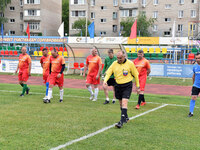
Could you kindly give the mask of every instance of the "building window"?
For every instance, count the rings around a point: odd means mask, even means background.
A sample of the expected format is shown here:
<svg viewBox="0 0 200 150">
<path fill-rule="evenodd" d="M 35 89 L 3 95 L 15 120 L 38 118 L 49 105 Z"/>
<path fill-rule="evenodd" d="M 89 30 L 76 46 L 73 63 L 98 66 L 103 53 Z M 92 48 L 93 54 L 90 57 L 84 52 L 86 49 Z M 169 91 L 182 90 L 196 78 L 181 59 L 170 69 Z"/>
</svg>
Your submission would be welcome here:
<svg viewBox="0 0 200 150">
<path fill-rule="evenodd" d="M 10 31 L 10 35 L 15 35 L 15 31 Z"/>
<path fill-rule="evenodd" d="M 195 18 L 196 16 L 196 10 L 191 10 L 191 18 Z"/>
<path fill-rule="evenodd" d="M 29 26 L 30 30 L 40 30 L 40 22 L 29 22 Z M 25 26 L 26 26 L 27 29 L 27 22 Z"/>
<path fill-rule="evenodd" d="M 106 35 L 106 32 L 105 31 L 101 31 L 100 34 L 100 36 L 105 35 Z"/>
<path fill-rule="evenodd" d="M 154 5 L 158 5 L 158 0 L 154 0 L 154 4 L 153 2 Z"/>
<path fill-rule="evenodd" d="M 0 12 L 0 17 L 4 17 L 4 13 L 2 12 Z"/>
<path fill-rule="evenodd" d="M 91 6 L 95 6 L 95 0 L 91 0 Z"/>
<path fill-rule="evenodd" d="M 153 14 L 153 18 L 158 18 L 158 11 L 154 11 Z"/>
<path fill-rule="evenodd" d="M 95 12 L 91 12 L 91 19 L 95 19 Z"/>
<path fill-rule="evenodd" d="M 27 4 L 40 4 L 40 0 L 25 0 L 24 3 Z"/>
<path fill-rule="evenodd" d="M 165 18 L 165 22 L 171 22 L 171 18 Z"/>
<path fill-rule="evenodd" d="M 137 0 L 121 0 L 122 5 L 123 4 L 130 3 L 137 3 Z"/>
<path fill-rule="evenodd" d="M 183 31 L 183 24 L 178 24 L 178 31 Z"/>
<path fill-rule="evenodd" d="M 15 9 L 15 7 L 10 7 L 10 11 L 14 11 Z"/>
<path fill-rule="evenodd" d="M 74 0 L 74 3 L 72 4 L 85 4 L 85 0 Z"/>
<path fill-rule="evenodd" d="M 20 24 L 20 31 L 23 32 L 23 24 Z"/>
<path fill-rule="evenodd" d="M 23 0 L 20 0 L 20 6 L 23 6 Z"/>
<path fill-rule="evenodd" d="M 171 4 L 166 4 L 165 7 L 165 9 L 171 9 Z"/>
<path fill-rule="evenodd" d="M 164 36 L 170 36 L 170 31 L 164 31 Z"/>
<path fill-rule="evenodd" d="M 102 23 L 106 23 L 106 19 L 104 18 L 105 19 L 100 19 L 101 24 Z"/>
<path fill-rule="evenodd" d="M 179 4 L 184 4 L 184 0 L 179 0 Z"/>
<path fill-rule="evenodd" d="M 197 0 L 192 0 L 192 3 L 197 3 Z"/>
<path fill-rule="evenodd" d="M 129 17 L 129 10 L 121 10 L 121 17 Z"/>
<path fill-rule="evenodd" d="M 183 18 L 183 10 L 179 10 L 178 17 L 179 18 Z"/>
<path fill-rule="evenodd" d="M 23 12 L 20 12 L 20 20 L 23 20 Z"/>
<path fill-rule="evenodd" d="M 118 6 L 118 0 L 113 0 L 113 6 Z"/>
<path fill-rule="evenodd" d="M 196 29 L 196 25 L 194 24 L 190 24 L 190 30 L 193 31 L 191 30 L 195 31 Z"/>
<path fill-rule="evenodd" d="M 15 19 L 10 19 L 10 23 L 14 23 L 15 21 Z"/>
<path fill-rule="evenodd" d="M 101 6 L 101 10 L 106 10 L 106 6 Z"/>
<path fill-rule="evenodd" d="M 146 0 L 142 0 L 142 6 L 145 7 L 146 5 Z"/>
<path fill-rule="evenodd" d="M 113 18 L 114 20 L 117 19 L 117 12 L 113 12 Z"/>
<path fill-rule="evenodd" d="M 158 31 L 158 26 L 157 25 L 153 25 L 153 31 Z"/>
<path fill-rule="evenodd" d="M 117 32 L 117 25 L 113 25 L 113 32 Z"/>
<path fill-rule="evenodd" d="M 72 17 L 85 17 L 85 11 L 72 11 Z"/>
<path fill-rule="evenodd" d="M 40 16 L 40 10 L 25 10 L 24 12 L 24 16 Z"/>
</svg>

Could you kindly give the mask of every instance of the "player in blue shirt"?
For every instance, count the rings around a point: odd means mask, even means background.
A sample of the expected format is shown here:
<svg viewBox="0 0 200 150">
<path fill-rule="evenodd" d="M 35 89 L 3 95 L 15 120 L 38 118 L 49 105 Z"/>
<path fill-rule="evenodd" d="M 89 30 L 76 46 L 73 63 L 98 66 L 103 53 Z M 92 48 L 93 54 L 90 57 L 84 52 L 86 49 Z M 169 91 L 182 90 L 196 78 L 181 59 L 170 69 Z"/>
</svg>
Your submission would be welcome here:
<svg viewBox="0 0 200 150">
<path fill-rule="evenodd" d="M 190 112 L 188 116 L 188 117 L 192 117 L 193 116 L 193 112 L 195 105 L 195 103 L 200 92 L 200 53 L 197 53 L 196 56 L 196 60 L 197 64 L 195 65 L 194 65 L 193 69 L 193 73 L 194 73 L 192 78 L 193 80 L 192 95 L 191 93 L 192 97 L 190 103 Z"/>
</svg>

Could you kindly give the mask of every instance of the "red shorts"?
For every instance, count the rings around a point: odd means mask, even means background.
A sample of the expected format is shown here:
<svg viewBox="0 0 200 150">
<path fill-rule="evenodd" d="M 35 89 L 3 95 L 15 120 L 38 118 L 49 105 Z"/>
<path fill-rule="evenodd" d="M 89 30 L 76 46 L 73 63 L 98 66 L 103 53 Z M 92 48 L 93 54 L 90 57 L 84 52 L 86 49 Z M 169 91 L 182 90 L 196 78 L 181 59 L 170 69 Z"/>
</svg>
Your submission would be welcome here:
<svg viewBox="0 0 200 150">
<path fill-rule="evenodd" d="M 100 76 L 96 81 L 96 75 L 87 75 L 86 82 L 87 83 L 95 85 L 100 84 Z"/>
<path fill-rule="evenodd" d="M 22 70 L 22 72 L 20 69 L 18 76 L 18 80 L 21 81 L 25 81 L 26 82 L 27 81 L 29 77 L 29 72 L 27 68 L 26 70 Z"/>
<path fill-rule="evenodd" d="M 139 76 L 139 81 L 140 87 L 140 91 L 144 91 L 146 83 L 147 77 L 148 76 Z"/>
<path fill-rule="evenodd" d="M 49 85 L 58 85 L 59 87 L 63 87 L 64 79 L 64 74 L 62 74 L 60 78 L 57 78 L 57 75 L 60 73 L 51 73 L 49 79 Z"/>
<path fill-rule="evenodd" d="M 49 74 L 43 74 L 43 83 L 45 83 L 49 82 L 50 76 Z"/>
</svg>

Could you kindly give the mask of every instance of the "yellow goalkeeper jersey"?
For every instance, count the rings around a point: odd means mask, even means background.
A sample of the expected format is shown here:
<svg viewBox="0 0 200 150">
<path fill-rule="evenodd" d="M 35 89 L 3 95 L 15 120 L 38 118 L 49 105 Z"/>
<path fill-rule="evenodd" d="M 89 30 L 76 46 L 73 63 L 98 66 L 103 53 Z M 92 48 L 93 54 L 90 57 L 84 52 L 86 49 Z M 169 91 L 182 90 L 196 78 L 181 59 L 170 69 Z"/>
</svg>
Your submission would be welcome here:
<svg viewBox="0 0 200 150">
<path fill-rule="evenodd" d="M 106 72 L 106 75 L 104 80 L 105 84 L 113 73 L 115 78 L 117 84 L 124 84 L 129 82 L 133 80 L 133 76 L 135 77 L 136 85 L 136 87 L 139 87 L 139 83 L 138 72 L 133 62 L 127 59 L 126 59 L 124 63 L 120 64 L 116 61 L 113 62 L 111 66 L 110 66 Z"/>
</svg>

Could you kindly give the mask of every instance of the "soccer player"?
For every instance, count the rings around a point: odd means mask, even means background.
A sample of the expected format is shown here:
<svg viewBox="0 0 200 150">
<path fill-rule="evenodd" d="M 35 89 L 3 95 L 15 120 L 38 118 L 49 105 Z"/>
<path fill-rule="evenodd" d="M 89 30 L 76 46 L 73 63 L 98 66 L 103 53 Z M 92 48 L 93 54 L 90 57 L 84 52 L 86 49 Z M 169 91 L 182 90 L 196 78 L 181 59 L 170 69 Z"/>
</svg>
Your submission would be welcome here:
<svg viewBox="0 0 200 150">
<path fill-rule="evenodd" d="M 50 55 L 48 55 L 48 51 L 45 47 L 42 51 L 43 55 L 40 60 L 41 66 L 43 69 L 43 81 L 46 85 L 46 96 L 42 99 L 46 100 L 44 99 L 48 99 L 48 95 L 49 83 L 49 73 L 50 59 Z"/>
<path fill-rule="evenodd" d="M 111 75 L 111 76 L 107 82 L 107 85 L 104 86 L 103 84 L 103 87 L 106 98 L 105 102 L 103 103 L 105 104 L 109 104 L 108 88 L 108 86 L 112 86 L 113 90 L 113 98 L 112 102 L 114 105 L 115 101 L 115 97 L 114 86 L 116 83 L 114 77 L 114 75 Z M 105 71 L 109 68 L 112 63 L 117 60 L 116 56 L 114 56 L 114 54 L 113 49 L 109 49 L 108 52 L 108 57 L 105 58 L 104 67 L 102 72 L 103 76 L 102 74 L 102 80 L 104 77 Z"/>
<path fill-rule="evenodd" d="M 31 60 L 30 56 L 26 53 L 27 50 L 25 46 L 21 49 L 22 54 L 20 54 L 19 58 L 19 62 L 16 70 L 15 73 L 17 73 L 19 69 L 19 72 L 18 77 L 19 83 L 23 88 L 22 92 L 20 96 L 23 97 L 26 91 L 26 94 L 30 94 L 29 93 L 30 88 L 27 87 L 27 81 L 29 77 L 30 75 L 31 77 Z"/>
<path fill-rule="evenodd" d="M 64 92 L 63 87 L 64 80 L 64 76 L 63 72 L 65 68 L 65 61 L 63 57 L 63 56 L 58 55 L 58 53 L 56 49 L 55 48 L 51 51 L 52 57 L 51 55 L 50 60 L 49 75 L 50 73 L 49 83 L 48 98 L 44 100 L 44 103 L 50 103 L 50 100 L 52 96 L 52 89 L 54 85 L 58 85 L 58 86 L 60 90 L 60 98 L 59 102 L 63 102 L 63 96 Z"/>
<path fill-rule="evenodd" d="M 100 83 L 100 74 L 102 66 L 102 62 L 101 58 L 97 55 L 97 50 L 98 49 L 94 48 L 92 50 L 92 55 L 89 55 L 86 60 L 86 64 L 84 68 L 83 78 L 84 77 L 85 79 L 85 75 L 87 68 L 88 70 L 88 72 L 86 80 L 86 86 L 91 95 L 90 98 L 90 100 L 95 101 L 97 101 L 98 93 L 99 91 L 98 86 Z M 94 87 L 94 94 L 91 86 L 92 84 Z"/>
<path fill-rule="evenodd" d="M 197 53 L 196 56 L 196 60 L 197 64 L 195 66 L 194 64 L 193 71 L 193 78 L 192 76 L 193 82 L 192 93 L 190 104 L 190 111 L 188 115 L 188 117 L 192 117 L 193 116 L 194 106 L 195 108 L 195 103 L 200 92 L 200 53 Z"/>
<path fill-rule="evenodd" d="M 147 77 L 150 73 L 151 72 L 150 65 L 149 61 L 143 57 L 144 55 L 144 54 L 143 50 L 139 50 L 137 54 L 138 56 L 138 58 L 137 58 L 133 61 L 138 71 L 139 75 L 140 90 L 138 98 L 138 103 L 135 108 L 138 109 L 140 108 L 140 105 L 143 106 L 146 104 L 144 96 L 144 91 L 147 78 Z"/>
<path fill-rule="evenodd" d="M 133 83 L 132 84 L 133 76 L 135 77 L 136 85 L 136 89 L 138 94 L 140 90 L 139 84 L 138 73 L 138 72 L 133 62 L 125 58 L 124 52 L 120 51 L 117 54 L 117 61 L 113 62 L 106 72 L 106 75 L 103 83 L 105 87 L 107 84 L 107 82 L 113 73 L 117 84 L 115 86 L 115 93 L 116 99 L 118 99 L 120 104 L 121 114 L 121 120 L 115 125 L 117 128 L 121 128 L 125 122 L 126 124 L 128 120 L 129 120 L 127 112 L 128 106 L 128 101 L 131 95 L 132 91 L 132 87 Z"/>
</svg>

